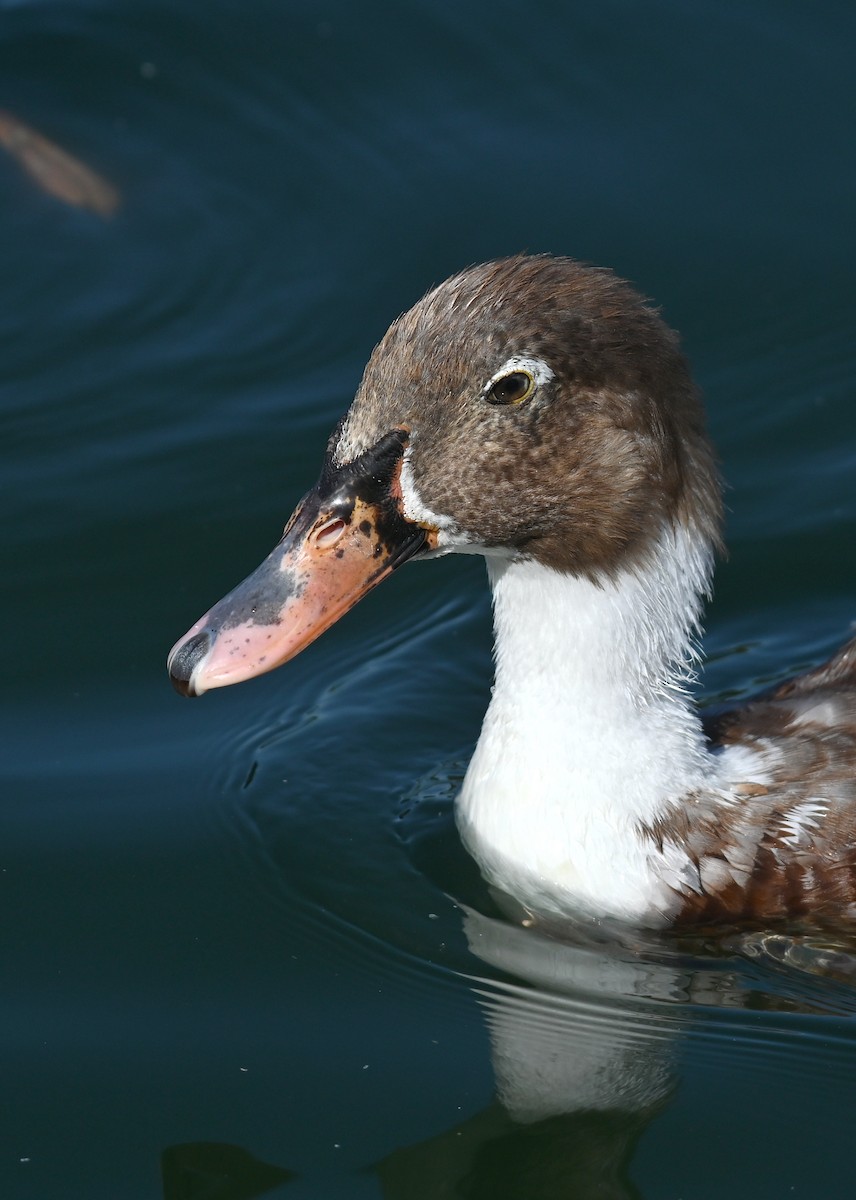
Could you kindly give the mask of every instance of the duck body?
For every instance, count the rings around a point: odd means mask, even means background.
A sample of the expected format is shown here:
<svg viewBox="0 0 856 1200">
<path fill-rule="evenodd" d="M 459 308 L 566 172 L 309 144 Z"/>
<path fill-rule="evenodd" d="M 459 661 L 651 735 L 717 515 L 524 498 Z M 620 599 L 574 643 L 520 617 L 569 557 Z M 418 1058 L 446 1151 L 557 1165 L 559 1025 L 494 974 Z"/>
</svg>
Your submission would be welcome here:
<svg viewBox="0 0 856 1200">
<path fill-rule="evenodd" d="M 490 564 L 497 631 L 497 678 L 480 737 L 457 806 L 461 837 L 496 888 L 522 905 L 529 916 L 553 922 L 574 914 L 613 918 L 651 926 L 692 922 L 757 922 L 789 917 L 856 917 L 856 643 L 851 643 L 817 678 L 803 677 L 707 725 L 689 698 L 690 670 L 646 674 L 638 647 L 651 644 L 639 576 L 598 586 L 522 565 L 497 572 Z M 678 560 L 687 560 L 687 547 L 669 547 Z"/>
<path fill-rule="evenodd" d="M 514 258 L 470 269 L 441 285 L 395 322 L 374 352 L 351 408 L 330 439 L 321 480 L 297 508 L 280 543 L 261 567 L 200 620 L 171 651 L 170 672 L 178 689 L 188 695 L 250 677 L 288 660 L 407 558 L 462 552 L 485 556 L 494 604 L 496 678 L 484 725 L 457 804 L 460 834 L 488 880 L 528 917 L 552 921 L 587 916 L 654 925 L 697 921 L 856 916 L 856 640 L 823 667 L 705 726 L 692 698 L 701 607 L 709 589 L 721 515 L 718 479 L 700 402 L 674 335 L 638 293 L 609 272 L 547 256 Z"/>
</svg>

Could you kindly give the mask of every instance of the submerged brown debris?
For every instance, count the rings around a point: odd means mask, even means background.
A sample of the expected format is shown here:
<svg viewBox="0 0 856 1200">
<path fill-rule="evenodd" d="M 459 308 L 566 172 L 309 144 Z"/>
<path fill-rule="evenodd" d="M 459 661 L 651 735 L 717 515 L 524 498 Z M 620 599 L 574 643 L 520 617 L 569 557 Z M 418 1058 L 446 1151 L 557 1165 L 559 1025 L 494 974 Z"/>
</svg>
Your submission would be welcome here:
<svg viewBox="0 0 856 1200">
<path fill-rule="evenodd" d="M 0 143 L 20 164 L 27 173 L 44 191 L 67 204 L 88 210 L 103 218 L 112 217 L 120 205 L 120 194 L 110 183 L 82 162 L 7 111 L 0 111 Z"/>
</svg>

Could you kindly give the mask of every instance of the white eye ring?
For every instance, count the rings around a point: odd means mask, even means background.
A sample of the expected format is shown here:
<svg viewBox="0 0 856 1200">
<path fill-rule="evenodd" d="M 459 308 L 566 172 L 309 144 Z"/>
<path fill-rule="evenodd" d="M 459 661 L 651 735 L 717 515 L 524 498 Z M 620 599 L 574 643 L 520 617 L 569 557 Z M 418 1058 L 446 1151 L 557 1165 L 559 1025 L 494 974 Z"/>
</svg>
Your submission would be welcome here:
<svg viewBox="0 0 856 1200">
<path fill-rule="evenodd" d="M 531 398 L 538 386 L 543 384 L 554 378 L 554 374 L 550 367 L 542 360 L 523 356 L 512 356 L 489 379 L 482 394 L 485 400 L 496 405 L 507 404 L 511 406 L 522 403 Z M 490 399 L 491 392 L 502 380 L 513 374 L 526 375 L 531 382 L 529 388 L 519 399 L 506 401 Z"/>
</svg>

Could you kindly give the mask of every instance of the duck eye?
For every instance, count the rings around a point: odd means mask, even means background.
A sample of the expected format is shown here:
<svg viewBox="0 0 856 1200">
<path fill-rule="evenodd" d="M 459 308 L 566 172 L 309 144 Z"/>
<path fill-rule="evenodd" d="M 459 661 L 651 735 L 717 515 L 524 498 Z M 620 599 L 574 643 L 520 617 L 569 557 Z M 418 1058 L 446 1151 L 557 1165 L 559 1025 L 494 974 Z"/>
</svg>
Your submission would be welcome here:
<svg viewBox="0 0 856 1200">
<path fill-rule="evenodd" d="M 530 397 L 536 385 L 533 376 L 526 371 L 516 370 L 494 381 L 486 394 L 486 398 L 489 403 L 499 405 L 519 405 Z"/>
</svg>

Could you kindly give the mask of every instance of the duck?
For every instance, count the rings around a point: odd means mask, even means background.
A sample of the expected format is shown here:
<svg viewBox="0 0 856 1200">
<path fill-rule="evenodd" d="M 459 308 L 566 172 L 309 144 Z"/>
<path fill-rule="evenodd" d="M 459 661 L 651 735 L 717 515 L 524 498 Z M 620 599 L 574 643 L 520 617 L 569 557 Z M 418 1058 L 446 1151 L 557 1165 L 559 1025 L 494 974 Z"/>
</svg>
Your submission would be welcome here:
<svg viewBox="0 0 856 1200">
<path fill-rule="evenodd" d="M 652 303 L 610 270 L 551 255 L 518 255 L 468 268 L 443 282 L 395 320 L 371 355 L 352 404 L 329 438 L 319 481 L 296 507 L 277 546 L 258 569 L 194 624 L 169 653 L 168 671 L 178 692 L 191 697 L 257 676 L 291 659 L 404 562 L 454 553 L 483 555 L 493 600 L 495 678 L 484 722 L 456 804 L 457 830 L 490 886 L 526 919 L 547 924 L 582 918 L 651 927 L 789 920 L 849 920 L 856 917 L 856 637 L 820 666 L 732 709 L 708 717 L 695 702 L 702 614 L 721 542 L 722 488 L 702 402 L 676 335 Z"/>
</svg>

